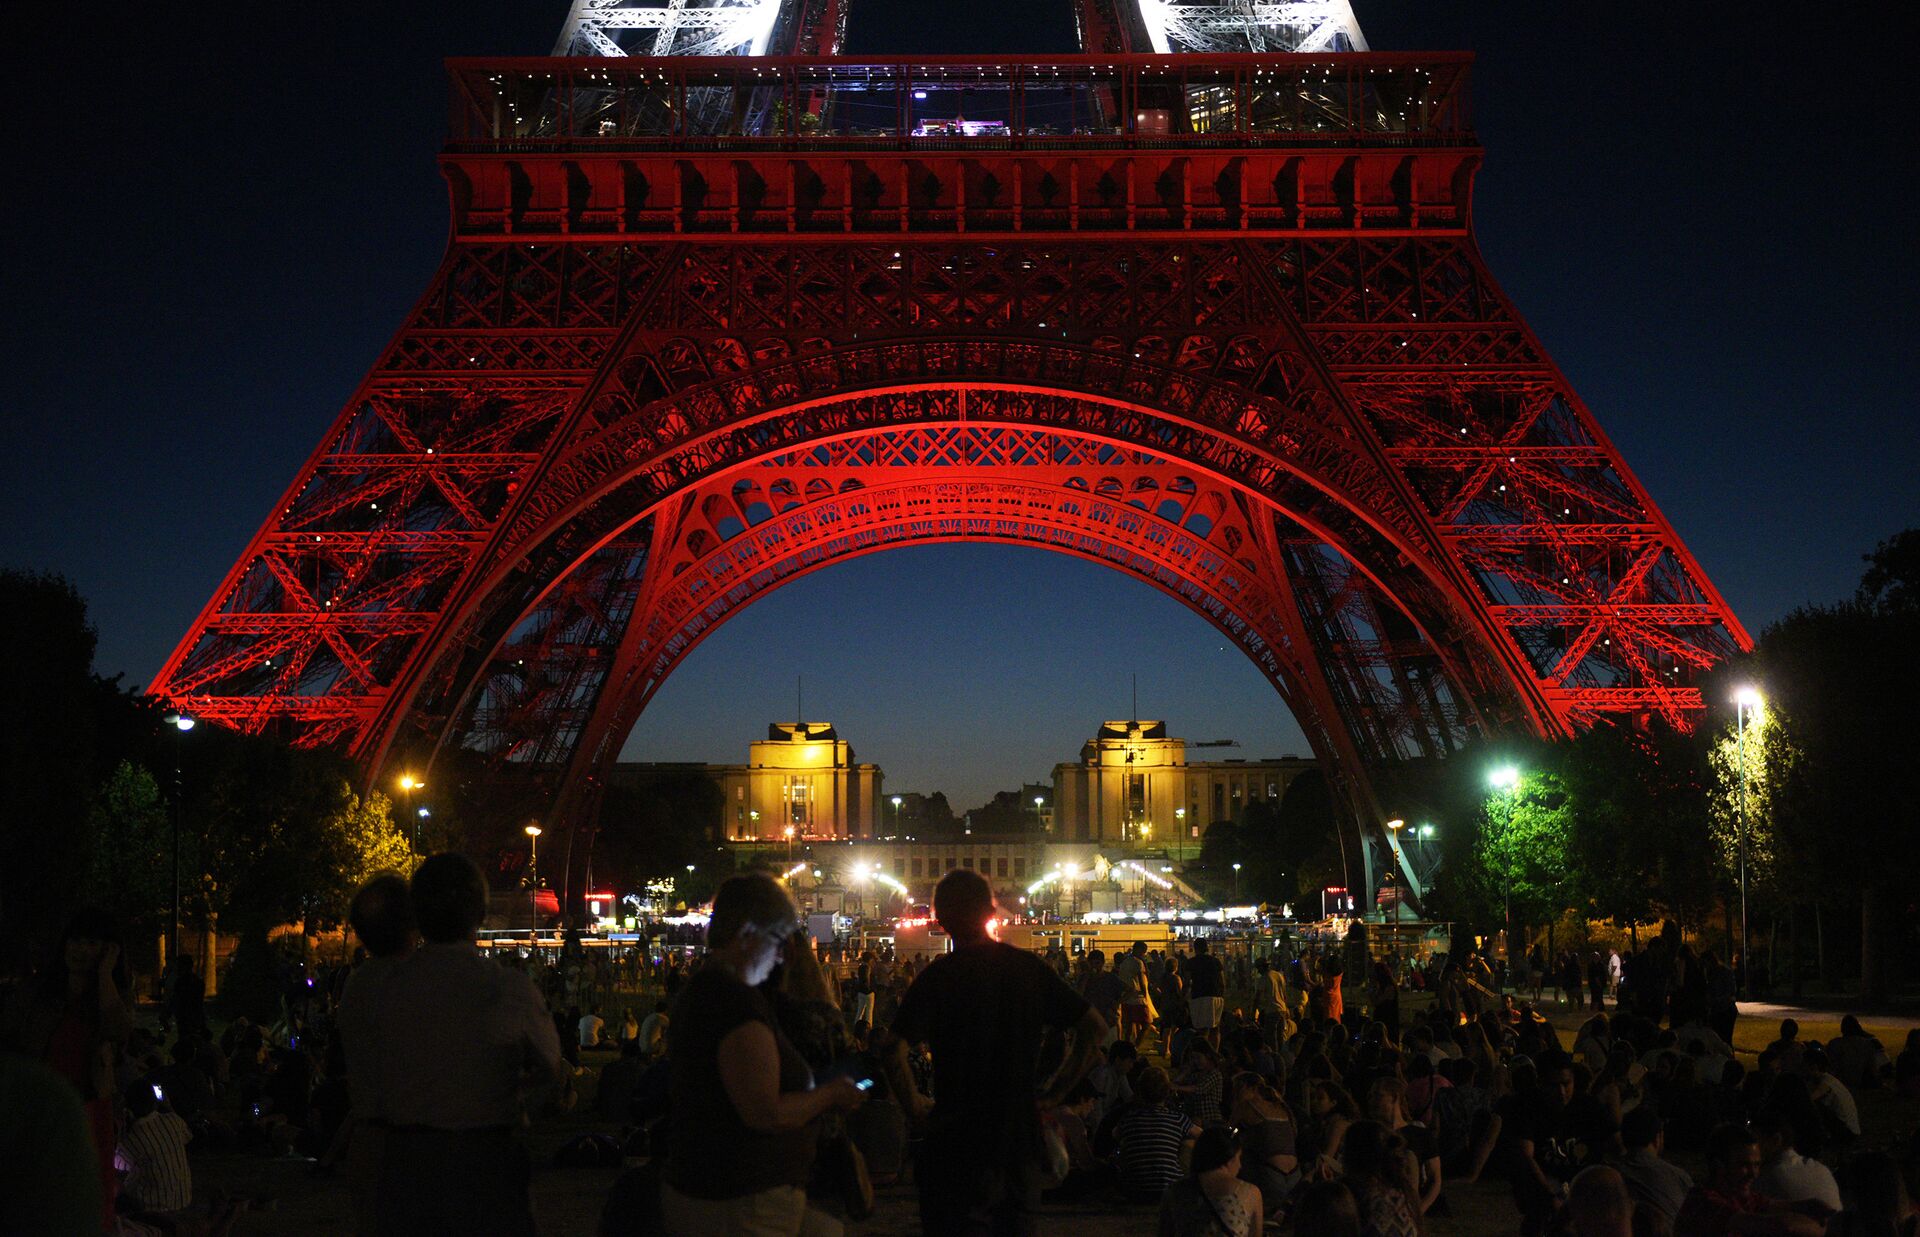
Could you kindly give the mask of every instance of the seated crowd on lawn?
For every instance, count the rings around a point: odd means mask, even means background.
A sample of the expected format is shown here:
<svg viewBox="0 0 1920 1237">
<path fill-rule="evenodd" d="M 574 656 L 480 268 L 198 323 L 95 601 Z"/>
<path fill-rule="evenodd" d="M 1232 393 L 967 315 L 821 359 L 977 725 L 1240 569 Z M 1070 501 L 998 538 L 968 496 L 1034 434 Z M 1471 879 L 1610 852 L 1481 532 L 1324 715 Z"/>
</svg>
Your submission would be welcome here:
<svg viewBox="0 0 1920 1237">
<path fill-rule="evenodd" d="M 0 1025 L 9 1163 L 45 1164 L 41 1188 L 0 1200 L 0 1230 L 44 1231 L 35 1217 L 93 1215 L 108 1232 L 224 1233 L 248 1206 L 195 1188 L 193 1165 L 208 1149 L 300 1159 L 340 1178 L 360 1232 L 534 1233 L 526 1122 L 575 1103 L 576 1080 L 600 1066 L 587 1110 L 608 1131 L 568 1146 L 561 1161 L 626 1166 L 602 1216 L 603 1233 L 838 1232 L 861 1216 L 865 1185 L 914 1184 L 927 1233 L 1031 1233 L 1035 1210 L 1154 1209 L 1162 1234 L 1421 1236 L 1454 1212 L 1462 1186 L 1483 1181 L 1512 1200 L 1498 1231 L 1600 1237 L 1657 1234 L 1916 1235 L 1920 1142 L 1863 1139 L 1859 1095 L 1889 1094 L 1908 1135 L 1920 1093 L 1920 1031 L 1893 1057 L 1850 1015 L 1826 1044 L 1805 1039 L 1790 1018 L 1756 1059 L 1735 1054 L 1724 969 L 1668 933 L 1619 964 L 1599 953 L 1499 974 L 1475 955 L 1419 967 L 1374 960 L 1360 931 L 1342 944 L 1268 958 L 1221 957 L 1204 938 L 1119 955 L 1019 954 L 986 938 L 982 882 L 942 881 L 958 949 L 940 960 L 833 954 L 807 941 L 786 891 L 769 877 L 737 877 L 722 889 L 706 945 L 642 960 L 489 958 L 474 948 L 487 890 L 470 861 L 443 854 L 413 877 L 379 876 L 354 899 L 357 957 L 338 969 L 285 971 L 278 1018 L 209 1027 L 191 966 L 173 972 L 158 1028 L 133 1018 L 123 962 L 105 916 L 77 917 L 59 954 L 7 994 Z M 1528 994 L 1549 986 L 1588 1017 L 1568 1034 Z"/>
</svg>

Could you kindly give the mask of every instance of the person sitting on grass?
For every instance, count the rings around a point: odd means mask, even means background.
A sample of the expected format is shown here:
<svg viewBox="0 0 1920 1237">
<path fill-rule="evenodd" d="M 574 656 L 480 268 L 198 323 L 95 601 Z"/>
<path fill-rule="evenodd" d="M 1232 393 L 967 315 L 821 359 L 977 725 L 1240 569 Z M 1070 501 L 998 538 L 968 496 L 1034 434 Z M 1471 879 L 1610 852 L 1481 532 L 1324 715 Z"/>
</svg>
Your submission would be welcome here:
<svg viewBox="0 0 1920 1237">
<path fill-rule="evenodd" d="M 1681 1207 L 1674 1226 L 1674 1237 L 1819 1237 L 1824 1231 L 1824 1221 L 1757 1192 L 1755 1185 L 1761 1170 L 1761 1153 L 1754 1135 L 1745 1126 L 1729 1124 L 1718 1127 L 1710 1136 L 1708 1148 L 1708 1180 L 1695 1186 Z M 1817 1204 L 1800 1204 L 1809 1210 Z"/>
<path fill-rule="evenodd" d="M 1193 1147 L 1190 1175 L 1167 1188 L 1160 1202 L 1159 1228 L 1160 1237 L 1259 1237 L 1265 1227 L 1261 1191 L 1239 1178 L 1243 1154 L 1238 1136 L 1225 1127 L 1214 1127 L 1202 1132 Z"/>
<path fill-rule="evenodd" d="M 1201 1130 L 1183 1111 L 1171 1105 L 1172 1087 L 1165 1070 L 1148 1066 L 1135 1081 L 1136 1102 L 1121 1119 L 1117 1133 L 1121 1186 L 1127 1198 L 1136 1202 L 1156 1202 L 1170 1185 L 1181 1177 L 1181 1154 L 1196 1140 Z"/>
</svg>

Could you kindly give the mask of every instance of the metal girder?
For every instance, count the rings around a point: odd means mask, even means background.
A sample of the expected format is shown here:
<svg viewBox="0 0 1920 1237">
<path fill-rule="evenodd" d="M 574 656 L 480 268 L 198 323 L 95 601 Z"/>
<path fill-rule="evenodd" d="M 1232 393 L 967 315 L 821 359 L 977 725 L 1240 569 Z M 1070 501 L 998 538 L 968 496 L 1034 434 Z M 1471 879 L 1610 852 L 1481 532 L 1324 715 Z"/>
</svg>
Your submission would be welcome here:
<svg viewBox="0 0 1920 1237">
<path fill-rule="evenodd" d="M 1223 4 L 1192 4 L 1174 0 L 1135 0 L 1151 45 L 1148 49 L 1158 53 L 1213 53 L 1230 52 L 1299 53 L 1367 51 L 1367 45 L 1348 0 L 1285 0 L 1263 4 L 1244 0 Z"/>
<path fill-rule="evenodd" d="M 349 749 L 375 774 L 388 755 L 452 742 L 547 779 L 552 803 L 590 805 L 595 771 L 684 652 L 754 597 L 830 561 L 920 539 L 1012 540 L 1106 561 L 1182 598 L 1235 638 L 1295 707 L 1363 828 L 1378 829 L 1368 779 L 1397 760 L 1449 751 L 1469 730 L 1563 733 L 1613 713 L 1698 717 L 1700 677 L 1749 641 L 1735 617 L 1488 274 L 1465 225 L 1472 153 L 1461 64 L 1379 57 L 1381 74 L 1434 83 L 1445 108 L 1378 120 L 1352 103 L 1339 129 L 1273 129 L 1280 146 L 1331 134 L 1296 158 L 1249 130 L 1185 134 L 1164 150 L 1139 132 L 1004 151 L 992 142 L 883 151 L 790 129 L 775 148 L 714 151 L 733 136 L 615 133 L 635 150 L 576 150 L 571 133 L 599 142 L 599 112 L 569 110 L 582 92 L 622 90 L 603 66 L 453 68 L 476 139 L 449 150 L 456 233 L 431 287 L 150 687 L 209 720 Z M 1069 68 L 1125 85 L 1167 71 L 1149 56 Z M 691 82 L 684 64 L 640 61 L 619 80 Z M 1327 61 L 1330 73 L 1364 92 L 1374 57 Z M 1243 194 L 1232 170 L 1267 158 L 1259 202 Z M 1264 68 L 1210 59 L 1237 83 Z M 797 91 L 807 63 L 774 64 Z M 1009 61 L 1005 81 L 1046 67 Z M 805 11 L 828 25 L 844 5 Z"/>
<path fill-rule="evenodd" d="M 784 8 L 791 7 L 792 0 L 669 0 L 655 4 L 640 4 L 630 0 L 574 0 L 555 46 L 554 56 L 688 56 L 763 55 Z M 633 36 L 639 34 L 651 35 L 637 43 Z"/>
</svg>

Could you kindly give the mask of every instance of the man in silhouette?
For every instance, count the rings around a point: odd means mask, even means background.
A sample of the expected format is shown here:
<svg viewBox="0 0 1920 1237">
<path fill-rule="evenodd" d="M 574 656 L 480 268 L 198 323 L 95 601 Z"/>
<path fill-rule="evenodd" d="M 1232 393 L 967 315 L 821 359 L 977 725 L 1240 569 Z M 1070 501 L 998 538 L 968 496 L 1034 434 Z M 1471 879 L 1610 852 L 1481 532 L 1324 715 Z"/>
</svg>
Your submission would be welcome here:
<svg viewBox="0 0 1920 1237">
<path fill-rule="evenodd" d="M 933 961 L 905 993 L 884 1050 L 890 1083 L 912 1117 L 926 1121 L 926 1134 L 916 1166 L 923 1231 L 931 1237 L 1022 1237 L 1033 1232 L 1042 1144 L 1039 1110 L 1060 1105 L 1088 1068 L 1107 1030 L 1102 1018 L 1040 957 L 990 939 L 987 926 L 996 911 L 989 882 L 972 870 L 954 870 L 941 879 L 934 894 L 934 915 L 953 940 L 952 952 Z M 936 1100 L 930 1102 L 916 1090 L 908 1060 L 908 1045 L 931 1045 Z M 1049 1026 L 1068 1033 L 1064 1061 L 1044 1080 L 1040 1053 Z"/>
<path fill-rule="evenodd" d="M 474 941 L 487 912 L 488 889 L 479 868 L 463 855 L 442 852 L 423 861 L 411 880 L 410 902 L 423 943 L 395 966 L 373 993 L 368 1021 L 383 1059 L 378 1069 L 380 1111 L 389 1124 L 375 1202 L 379 1234 L 482 1233 L 528 1237 L 535 1232 L 529 1189 L 530 1159 L 518 1136 L 528 1103 L 557 1091 L 570 1103 L 572 1082 L 552 1020 L 530 978 L 480 955 Z"/>
</svg>

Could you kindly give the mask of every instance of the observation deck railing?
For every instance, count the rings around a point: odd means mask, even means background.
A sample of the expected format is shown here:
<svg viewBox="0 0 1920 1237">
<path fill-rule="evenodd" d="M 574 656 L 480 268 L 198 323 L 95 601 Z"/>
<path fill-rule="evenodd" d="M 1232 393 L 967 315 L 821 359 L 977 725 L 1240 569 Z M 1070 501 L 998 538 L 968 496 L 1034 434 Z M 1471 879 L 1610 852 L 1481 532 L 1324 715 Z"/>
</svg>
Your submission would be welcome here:
<svg viewBox="0 0 1920 1237">
<path fill-rule="evenodd" d="M 851 58 L 846 57 L 457 59 L 449 62 L 453 90 L 449 153 L 789 150 L 850 151 L 1136 150 L 1364 146 L 1368 147 L 1473 145 L 1469 100 L 1469 54 L 1340 54 Z"/>
</svg>

